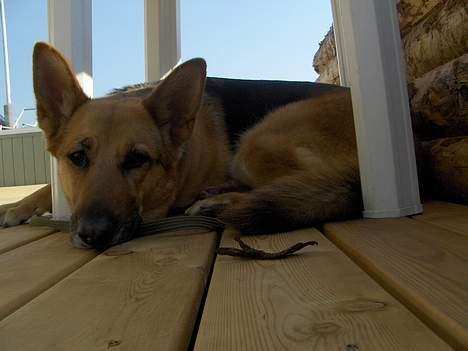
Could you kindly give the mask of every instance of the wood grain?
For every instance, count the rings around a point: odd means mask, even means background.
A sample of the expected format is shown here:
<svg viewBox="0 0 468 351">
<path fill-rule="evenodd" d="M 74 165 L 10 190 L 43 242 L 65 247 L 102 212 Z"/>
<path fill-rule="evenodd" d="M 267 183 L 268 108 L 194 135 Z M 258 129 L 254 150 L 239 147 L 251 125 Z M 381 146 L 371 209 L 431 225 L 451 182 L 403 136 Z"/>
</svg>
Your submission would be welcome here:
<svg viewBox="0 0 468 351">
<path fill-rule="evenodd" d="M 316 230 L 310 229 L 283 234 L 251 237 L 245 239 L 256 247 L 267 250 L 278 250 L 298 241 L 315 240 L 319 242 L 318 246 L 306 248 L 298 254 L 289 258 L 275 261 L 257 261 L 228 257 L 217 257 L 211 282 L 195 346 L 197 351 L 220 350 L 226 351 L 275 350 L 320 350 L 335 351 L 376 350 L 382 351 L 393 350 L 409 351 L 450 350 L 447 345 Z M 221 246 L 233 246 L 232 233 L 224 235 Z"/>
<path fill-rule="evenodd" d="M 455 202 L 468 205 L 468 136 L 463 136 L 459 137 L 443 138 L 422 143 L 422 149 L 425 155 L 423 160 L 425 172 L 425 177 L 424 186 L 428 193 L 439 199 Z M 467 113 L 467 127 L 468 125 L 468 111 Z"/>
<path fill-rule="evenodd" d="M 468 237 L 468 206 L 460 205 L 452 203 L 436 201 L 432 201 L 424 204 L 424 213 L 413 217 L 415 220 L 431 224 L 463 235 Z"/>
<path fill-rule="evenodd" d="M 172 235 L 145 237 L 111 248 L 11 315 L 0 323 L 0 351 L 29 350 L 120 350 L 186 350 L 190 341 L 199 306 L 213 258 L 216 245 L 216 233 L 186 234 L 179 232 Z"/>
<path fill-rule="evenodd" d="M 71 247 L 68 233 L 56 233 L 32 243 L 0 255 L 0 319 L 5 317 L 53 285 L 97 255 L 97 252 L 90 250 L 79 250 Z"/>
<path fill-rule="evenodd" d="M 47 184 L 39 184 L 37 185 L 16 186 L 6 187 L 0 187 L 0 205 L 15 202 L 20 200 L 45 186 Z"/>
<path fill-rule="evenodd" d="M 420 140 L 432 140 L 438 138 L 445 137 L 464 136 L 468 135 L 468 94 L 464 93 L 464 89 L 468 84 L 468 53 L 433 69 L 422 76 L 412 81 L 409 85 L 409 92 L 413 126 Z"/>
<path fill-rule="evenodd" d="M 336 48 L 333 26 L 332 26 L 325 36 L 323 40 L 319 44 L 319 48 L 314 56 L 313 60 L 313 64 L 314 70 L 320 75 L 316 81 L 325 83 L 338 84 L 340 83 L 338 68 L 338 63 L 337 59 Z"/>
<path fill-rule="evenodd" d="M 399 15 L 400 29 L 403 35 L 432 11 L 436 6 L 442 2 L 442 0 L 398 0 L 397 5 L 398 13 Z"/>
<path fill-rule="evenodd" d="M 335 244 L 346 252 L 357 263 L 397 297 L 448 342 L 459 350 L 468 350 L 468 240 L 464 237 L 438 227 L 407 218 L 398 219 L 360 220 L 325 225 L 325 233 Z"/>
<path fill-rule="evenodd" d="M 4 228 L 0 229 L 0 254 L 31 242 L 42 238 L 57 231 L 47 227 L 36 227 L 28 225 L 22 225 L 9 228 Z"/>
<path fill-rule="evenodd" d="M 422 20 L 413 26 L 409 32 L 403 38 L 402 43 L 407 66 L 407 75 L 409 82 L 432 70 L 437 67 L 465 54 L 468 46 L 468 41 L 466 33 L 468 32 L 468 12 L 466 8 L 466 0 L 444 0 L 437 6 Z"/>
</svg>

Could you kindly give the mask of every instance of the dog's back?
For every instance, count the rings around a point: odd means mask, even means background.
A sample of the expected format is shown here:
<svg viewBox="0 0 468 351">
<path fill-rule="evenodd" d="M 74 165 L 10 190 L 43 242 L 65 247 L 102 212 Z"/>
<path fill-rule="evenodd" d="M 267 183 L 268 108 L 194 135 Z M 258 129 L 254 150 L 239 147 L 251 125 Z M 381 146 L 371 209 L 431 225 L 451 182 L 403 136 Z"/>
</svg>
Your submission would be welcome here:
<svg viewBox="0 0 468 351">
<path fill-rule="evenodd" d="M 256 124 L 272 111 L 288 104 L 313 97 L 317 97 L 341 91 L 348 93 L 350 89 L 334 85 L 320 83 L 268 80 L 256 80 L 232 79 L 208 77 L 206 81 L 205 90 L 206 94 L 214 97 L 219 100 L 223 110 L 223 116 L 231 145 L 235 145 L 238 141 L 241 134 Z"/>
<path fill-rule="evenodd" d="M 217 100 L 216 113 L 207 117 L 216 118 L 222 117 L 228 137 L 229 143 L 233 146 L 238 143 L 240 135 L 255 125 L 273 110 L 291 103 L 311 98 L 323 96 L 337 92 L 349 93 L 349 89 L 335 85 L 322 83 L 270 80 L 255 80 L 208 77 L 205 84 L 205 104 Z M 132 85 L 114 90 L 110 95 L 122 95 L 143 97 L 149 95 L 154 88 L 159 82 Z"/>
<path fill-rule="evenodd" d="M 265 233 L 320 223 L 325 221 L 353 216 L 360 213 L 361 205 L 356 147 L 350 92 L 346 88 L 310 83 L 227 81 L 215 82 L 214 86 L 222 88 L 207 90 L 217 96 L 226 112 L 224 116 L 230 135 L 230 140 L 238 145 L 230 169 L 230 177 L 237 183 L 251 190 L 239 192 L 230 187 L 225 187 L 216 195 L 198 202 L 188 210 L 189 214 L 215 214 L 245 233 Z"/>
</svg>

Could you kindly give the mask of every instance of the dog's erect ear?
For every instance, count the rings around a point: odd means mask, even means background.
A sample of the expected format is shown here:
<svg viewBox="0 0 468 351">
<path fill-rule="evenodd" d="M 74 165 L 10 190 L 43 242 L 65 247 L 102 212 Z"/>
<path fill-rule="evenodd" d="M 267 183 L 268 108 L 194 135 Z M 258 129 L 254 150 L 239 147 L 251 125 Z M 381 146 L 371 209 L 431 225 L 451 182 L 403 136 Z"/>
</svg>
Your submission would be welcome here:
<svg viewBox="0 0 468 351">
<path fill-rule="evenodd" d="M 154 118 L 161 131 L 164 143 L 169 143 L 176 147 L 181 145 L 190 137 L 197 113 L 200 107 L 204 90 L 206 75 L 206 64 L 204 60 L 200 58 L 195 58 L 184 63 L 175 68 L 155 89 L 150 96 L 145 99 L 143 103 L 145 107 Z"/>
<path fill-rule="evenodd" d="M 55 49 L 46 43 L 42 42 L 37 42 L 34 48 L 33 57 L 33 82 L 37 105 L 38 122 L 41 129 L 45 132 L 49 145 L 60 129 L 68 120 L 76 109 L 78 107 L 89 99 L 82 90 L 69 65 L 63 56 Z"/>
</svg>

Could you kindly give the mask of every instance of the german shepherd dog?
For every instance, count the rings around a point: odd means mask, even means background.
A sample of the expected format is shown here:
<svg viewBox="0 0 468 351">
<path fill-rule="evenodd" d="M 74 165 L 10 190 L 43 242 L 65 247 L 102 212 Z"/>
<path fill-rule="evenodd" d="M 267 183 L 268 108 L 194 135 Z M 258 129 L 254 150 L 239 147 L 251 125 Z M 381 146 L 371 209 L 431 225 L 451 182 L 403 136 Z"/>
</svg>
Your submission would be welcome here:
<svg viewBox="0 0 468 351">
<path fill-rule="evenodd" d="M 233 80 L 206 78 L 206 62 L 198 57 L 176 67 L 165 79 L 153 84 L 128 87 L 101 98 L 91 99 L 84 94 L 68 63 L 57 50 L 45 43 L 36 43 L 33 55 L 33 76 L 39 126 L 45 134 L 48 150 L 58 161 L 59 177 L 72 211 L 71 226 L 72 243 L 76 246 L 103 249 L 132 238 L 141 220 L 150 220 L 167 216 L 176 209 L 184 209 L 186 214 L 215 216 L 244 233 L 252 234 L 278 232 L 358 215 L 362 208 L 351 100 L 349 89 L 323 84 Z M 0 222 L 7 226 L 19 224 L 33 215 L 51 210 L 50 187 L 46 187 L 17 203 L 3 206 L 0 210 Z"/>
</svg>

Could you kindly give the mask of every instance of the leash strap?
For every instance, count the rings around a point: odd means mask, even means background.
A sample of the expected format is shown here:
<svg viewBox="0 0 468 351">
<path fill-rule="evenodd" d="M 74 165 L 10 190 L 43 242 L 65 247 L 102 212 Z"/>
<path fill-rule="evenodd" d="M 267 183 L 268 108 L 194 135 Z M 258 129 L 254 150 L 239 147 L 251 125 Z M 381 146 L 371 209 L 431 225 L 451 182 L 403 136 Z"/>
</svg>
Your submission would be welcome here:
<svg viewBox="0 0 468 351">
<path fill-rule="evenodd" d="M 225 227 L 224 223 L 212 217 L 198 216 L 174 216 L 166 218 L 144 222 L 141 225 L 135 236 L 136 237 L 142 237 L 161 233 L 171 231 L 186 229 L 205 229 L 209 231 L 214 231 L 221 234 Z M 33 216 L 30 220 L 29 224 L 36 226 L 46 226 L 65 232 L 69 231 L 69 221 L 62 221 L 54 220 L 49 216 Z"/>
<path fill-rule="evenodd" d="M 214 231 L 219 234 L 223 232 L 225 225 L 224 223 L 215 218 L 202 216 L 173 216 L 165 218 L 141 223 L 135 237 L 142 237 L 172 231 L 187 229 L 204 229 L 210 231 Z M 268 260 L 279 259 L 284 258 L 293 254 L 307 246 L 318 245 L 317 241 L 299 242 L 283 250 L 275 252 L 268 252 L 254 248 L 243 241 L 240 236 L 238 232 L 234 238 L 241 248 L 225 247 L 218 248 L 217 254 L 251 259 Z M 65 232 L 69 231 L 69 222 L 54 220 L 49 216 L 33 216 L 29 223 L 34 226 L 47 226 Z"/>
</svg>

